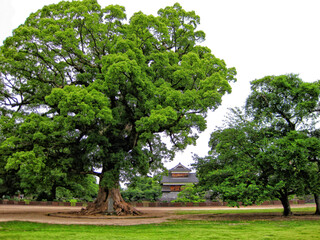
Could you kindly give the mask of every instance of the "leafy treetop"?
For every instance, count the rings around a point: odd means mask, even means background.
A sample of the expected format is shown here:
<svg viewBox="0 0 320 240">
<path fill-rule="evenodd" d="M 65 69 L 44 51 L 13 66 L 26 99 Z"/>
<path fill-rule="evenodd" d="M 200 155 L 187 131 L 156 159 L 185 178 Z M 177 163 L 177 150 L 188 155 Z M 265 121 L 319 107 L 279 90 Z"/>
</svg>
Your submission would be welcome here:
<svg viewBox="0 0 320 240">
<path fill-rule="evenodd" d="M 0 86 L 1 120 L 4 124 L 1 128 L 1 161 L 6 162 L 6 169 L 15 169 L 23 175 L 40 175 L 45 168 L 54 169 L 49 175 L 58 182 L 62 174 L 95 174 L 101 178 L 100 185 L 109 188 L 115 187 L 121 178 L 128 178 L 136 172 L 144 173 L 162 166 L 161 159 L 171 158 L 176 150 L 183 149 L 189 144 L 194 144 L 197 137 L 197 131 L 203 131 L 206 127 L 205 117 L 208 110 L 215 110 L 221 103 L 223 94 L 231 92 L 230 82 L 235 80 L 235 69 L 226 67 L 225 62 L 215 57 L 209 48 L 197 45 L 205 39 L 205 33 L 196 29 L 201 19 L 192 11 L 186 11 L 178 4 L 158 10 L 158 16 L 146 15 L 141 12 L 134 13 L 127 24 L 124 6 L 112 5 L 103 8 L 94 0 L 82 1 L 62 2 L 47 6 L 29 16 L 24 24 L 15 29 L 12 37 L 7 38 L 0 50 Z M 169 137 L 174 146 L 171 150 L 161 140 L 162 134 Z M 101 173 L 95 172 L 98 168 L 102 169 Z"/>
</svg>

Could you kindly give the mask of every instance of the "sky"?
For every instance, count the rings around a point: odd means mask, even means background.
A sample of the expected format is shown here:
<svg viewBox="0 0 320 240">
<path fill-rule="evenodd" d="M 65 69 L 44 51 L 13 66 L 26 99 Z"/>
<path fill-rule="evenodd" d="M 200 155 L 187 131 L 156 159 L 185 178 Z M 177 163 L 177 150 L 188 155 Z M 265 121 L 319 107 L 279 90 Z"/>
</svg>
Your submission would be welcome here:
<svg viewBox="0 0 320 240">
<path fill-rule="evenodd" d="M 197 146 L 191 146 L 182 152 L 178 152 L 174 160 L 164 164 L 168 168 L 172 168 L 180 162 L 189 168 L 193 160 L 193 153 L 204 157 L 209 150 L 208 141 L 211 133 L 217 127 L 221 125 L 228 108 L 243 106 L 247 97 L 250 93 L 250 81 L 269 75 L 278 75 L 291 73 L 298 74 L 305 81 L 309 82 L 320 80 L 320 1 L 316 0 L 206 0 L 163 0 L 159 1 L 143 0 L 97 0 L 102 7 L 112 4 L 118 4 L 125 7 L 128 19 L 135 12 L 141 11 L 146 14 L 156 15 L 158 10 L 167 6 L 171 6 L 176 2 L 180 3 L 185 10 L 190 11 L 194 10 L 201 18 L 198 28 L 206 33 L 206 41 L 201 44 L 210 48 L 215 56 L 225 61 L 228 67 L 235 67 L 237 71 L 237 82 L 232 85 L 232 93 L 223 97 L 222 105 L 214 112 L 210 112 L 207 119 L 208 125 L 207 130 L 201 134 L 197 142 Z M 13 30 L 23 23 L 29 15 L 46 5 L 60 2 L 56 0 L 0 0 L 0 46 L 6 37 L 11 36 Z"/>
</svg>

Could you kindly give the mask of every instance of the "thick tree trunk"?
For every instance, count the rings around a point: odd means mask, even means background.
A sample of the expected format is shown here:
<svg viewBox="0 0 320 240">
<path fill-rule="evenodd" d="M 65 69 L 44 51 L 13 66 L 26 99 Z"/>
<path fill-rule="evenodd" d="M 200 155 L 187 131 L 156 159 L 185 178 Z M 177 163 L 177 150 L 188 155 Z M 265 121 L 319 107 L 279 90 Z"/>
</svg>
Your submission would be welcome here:
<svg viewBox="0 0 320 240">
<path fill-rule="evenodd" d="M 320 196 L 318 194 L 314 194 L 315 204 L 316 202 L 316 208 L 315 215 L 320 215 Z"/>
<path fill-rule="evenodd" d="M 289 199 L 287 194 L 281 194 L 280 200 L 282 204 L 284 212 L 283 210 L 283 216 L 287 216 L 292 215 L 291 207 L 290 206 Z"/>
<path fill-rule="evenodd" d="M 117 188 L 108 189 L 105 187 L 100 186 L 97 198 L 94 202 L 88 205 L 87 208 L 82 210 L 81 213 L 85 215 L 102 214 L 119 215 L 117 216 L 126 215 L 139 215 L 142 213 L 136 209 L 129 204 L 124 201 L 121 195 L 120 190 L 121 189 Z"/>
</svg>

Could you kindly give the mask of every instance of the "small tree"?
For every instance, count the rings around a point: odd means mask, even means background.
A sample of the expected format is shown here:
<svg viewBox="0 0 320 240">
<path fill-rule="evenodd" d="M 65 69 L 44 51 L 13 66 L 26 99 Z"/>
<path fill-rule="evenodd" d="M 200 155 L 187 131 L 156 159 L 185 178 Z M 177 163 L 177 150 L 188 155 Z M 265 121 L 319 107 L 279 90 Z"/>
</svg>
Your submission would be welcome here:
<svg viewBox="0 0 320 240">
<path fill-rule="evenodd" d="M 132 202 L 145 200 L 146 201 L 154 201 L 158 200 L 161 196 L 162 193 L 159 178 L 156 176 L 152 178 L 150 177 L 143 176 L 141 177 L 134 177 L 128 185 L 127 183 L 127 189 L 123 190 L 121 193 L 123 197 L 126 201 L 130 201 Z"/>
<path fill-rule="evenodd" d="M 187 185 L 183 186 L 181 192 L 178 193 L 178 197 L 177 199 L 172 201 L 173 202 L 184 202 L 182 203 L 191 202 L 205 202 L 205 201 L 204 197 L 205 193 L 198 190 L 194 185 L 195 184 L 189 183 L 191 184 L 185 184 Z"/>
</svg>

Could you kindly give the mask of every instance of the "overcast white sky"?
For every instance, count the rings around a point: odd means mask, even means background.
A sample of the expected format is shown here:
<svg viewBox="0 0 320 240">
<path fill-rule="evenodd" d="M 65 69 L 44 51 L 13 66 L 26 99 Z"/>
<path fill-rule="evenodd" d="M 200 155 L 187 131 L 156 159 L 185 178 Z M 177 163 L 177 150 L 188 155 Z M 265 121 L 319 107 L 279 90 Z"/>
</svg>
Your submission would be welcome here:
<svg viewBox="0 0 320 240">
<path fill-rule="evenodd" d="M 206 41 L 202 44 L 209 47 L 216 56 L 224 60 L 229 67 L 236 67 L 238 81 L 233 86 L 233 93 L 224 97 L 221 107 L 215 112 L 209 114 L 207 131 L 200 136 L 197 147 L 190 147 L 182 153 L 178 153 L 174 161 L 165 165 L 170 168 L 180 162 L 188 166 L 192 161 L 192 152 L 202 156 L 206 155 L 208 150 L 207 144 L 210 134 L 216 126 L 221 124 L 221 121 L 226 113 L 226 109 L 230 107 L 242 106 L 250 91 L 250 81 L 269 75 L 277 75 L 289 73 L 296 73 L 305 81 L 313 81 L 320 80 L 320 1 L 316 0 L 206 0 L 163 0 L 159 1 L 145 0 L 97 0 L 103 7 L 112 4 L 117 4 L 125 6 L 129 18 L 134 12 L 141 11 L 147 14 L 156 14 L 159 9 L 179 2 L 185 10 L 193 10 L 201 17 L 200 29 L 206 33 Z M 31 12 L 34 12 L 46 5 L 59 2 L 58 0 L 0 0 L 0 40 L 1 46 L 4 39 L 11 34 L 14 29 L 24 22 Z"/>
</svg>

